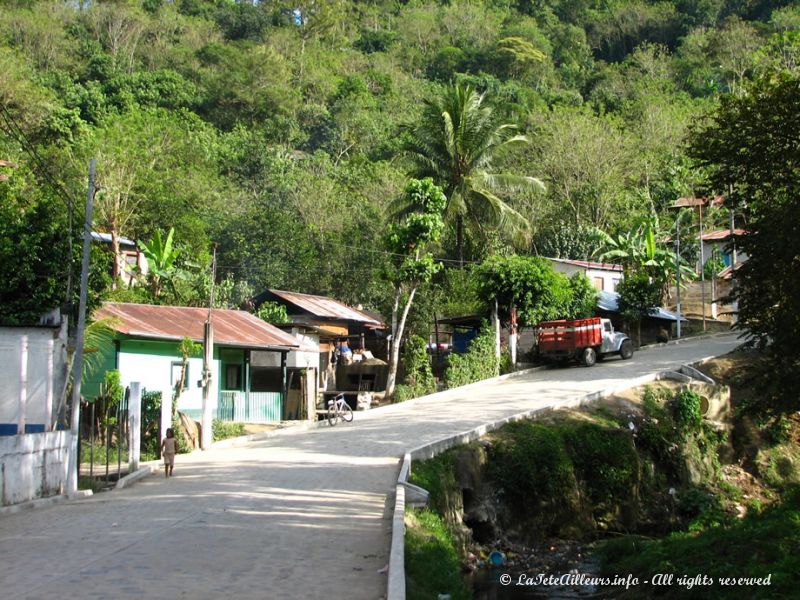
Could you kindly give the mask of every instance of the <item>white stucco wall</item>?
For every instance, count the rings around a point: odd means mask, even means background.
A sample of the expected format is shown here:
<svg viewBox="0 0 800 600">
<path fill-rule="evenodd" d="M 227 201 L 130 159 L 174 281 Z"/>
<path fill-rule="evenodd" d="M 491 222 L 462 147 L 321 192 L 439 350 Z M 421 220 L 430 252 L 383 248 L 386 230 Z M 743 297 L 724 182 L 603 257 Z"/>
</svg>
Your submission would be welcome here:
<svg viewBox="0 0 800 600">
<path fill-rule="evenodd" d="M 320 367 L 319 344 L 319 335 L 302 333 L 297 328 L 293 328 L 292 335 L 300 341 L 303 346 L 314 349 L 314 351 L 303 352 L 297 351 L 290 352 L 287 357 L 287 366 L 299 368 L 314 368 L 318 369 Z"/>
<path fill-rule="evenodd" d="M 66 323 L 61 327 L 0 327 L 0 413 L 0 423 L 16 423 L 20 433 L 24 432 L 25 424 L 42 425 L 48 430 L 53 422 L 53 412 L 57 405 L 66 377 Z"/>
<path fill-rule="evenodd" d="M 120 376 L 122 386 L 127 387 L 133 381 L 139 381 L 143 388 L 149 391 L 166 391 L 172 388 L 171 381 L 172 363 L 181 361 L 179 356 L 165 356 L 126 352 L 123 348 L 118 355 Z M 188 388 L 183 391 L 178 406 L 178 410 L 202 410 L 202 388 L 198 387 L 197 382 L 202 378 L 203 362 L 202 358 L 190 358 L 188 374 Z M 220 361 L 215 359 L 211 366 L 213 377 L 209 396 L 212 410 L 216 408 L 218 399 Z"/>
<path fill-rule="evenodd" d="M 617 282 L 622 279 L 622 272 L 603 269 L 595 269 L 577 265 L 561 262 L 554 260 L 549 261 L 555 271 L 562 273 L 570 277 L 576 273 L 582 273 L 595 285 L 595 278 L 601 278 L 603 282 L 602 290 L 611 292 L 616 291 Z"/>
<path fill-rule="evenodd" d="M 40 498 L 66 493 L 69 457 L 75 438 L 69 430 L 36 434 L 9 436 L 0 436 L 0 503 L 5 506 L 21 503 Z"/>
<path fill-rule="evenodd" d="M 616 291 L 617 284 L 622 278 L 622 272 L 604 270 L 590 269 L 586 269 L 585 274 L 594 285 L 595 278 L 602 278 L 603 282 L 602 290 L 612 292 Z"/>
</svg>

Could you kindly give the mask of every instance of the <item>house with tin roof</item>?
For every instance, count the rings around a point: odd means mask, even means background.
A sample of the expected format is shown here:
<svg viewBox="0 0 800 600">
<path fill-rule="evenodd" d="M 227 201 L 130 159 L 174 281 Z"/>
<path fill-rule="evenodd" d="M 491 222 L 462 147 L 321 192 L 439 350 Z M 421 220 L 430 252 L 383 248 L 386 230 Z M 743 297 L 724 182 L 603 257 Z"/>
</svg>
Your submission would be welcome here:
<svg viewBox="0 0 800 600">
<path fill-rule="evenodd" d="M 387 328 L 380 316 L 369 312 L 360 307 L 352 307 L 331 297 L 273 289 L 269 289 L 254 298 L 256 308 L 265 302 L 273 302 L 285 307 L 290 320 L 288 324 L 279 326 L 309 344 L 316 344 L 319 350 L 319 387 L 322 392 L 349 391 L 380 391 L 385 390 L 387 346 Z M 348 362 L 352 356 L 353 364 L 337 360 L 337 349 L 345 346 L 349 349 Z"/>
<path fill-rule="evenodd" d="M 733 232 L 729 229 L 707 231 L 702 234 L 701 239 L 703 247 L 703 255 L 705 262 L 716 256 L 720 257 L 726 268 L 733 267 L 734 255 L 737 266 L 741 263 L 747 260 L 748 256 L 740 250 L 736 251 L 734 247 L 735 241 L 737 237 L 741 237 L 747 234 L 745 229 L 736 228 Z"/>
<path fill-rule="evenodd" d="M 589 261 L 542 257 L 549 261 L 554 270 L 570 277 L 576 273 L 582 273 L 589 279 L 595 289 L 601 291 L 614 292 L 619 282 L 623 276 L 623 269 L 621 265 Z"/>
<path fill-rule="evenodd" d="M 215 309 L 210 312 L 213 328 L 213 353 L 211 391 L 213 417 L 226 421 L 260 423 L 296 419 L 314 418 L 313 400 L 316 394 L 316 371 L 319 360 L 316 349 L 245 311 Z M 180 344 L 185 337 L 202 344 L 204 336 L 204 324 L 210 314 L 207 308 L 166 306 L 106 302 L 94 315 L 94 319 L 106 319 L 109 329 L 96 350 L 95 367 L 84 377 L 82 388 L 85 398 L 97 396 L 106 371 L 117 368 L 123 387 L 137 380 L 147 391 L 162 391 L 162 398 L 169 397 L 180 380 L 182 365 Z M 202 389 L 199 385 L 203 369 L 202 353 L 190 358 L 178 410 L 199 421 L 202 411 Z"/>
<path fill-rule="evenodd" d="M 116 242 L 119 249 L 119 255 L 112 257 L 109 273 L 113 278 L 119 278 L 127 286 L 134 284 L 138 275 L 146 275 L 148 271 L 147 260 L 141 252 L 136 242 L 124 236 L 118 236 Z M 92 231 L 91 236 L 92 241 L 100 245 L 108 252 L 113 255 L 112 234 Z"/>
</svg>

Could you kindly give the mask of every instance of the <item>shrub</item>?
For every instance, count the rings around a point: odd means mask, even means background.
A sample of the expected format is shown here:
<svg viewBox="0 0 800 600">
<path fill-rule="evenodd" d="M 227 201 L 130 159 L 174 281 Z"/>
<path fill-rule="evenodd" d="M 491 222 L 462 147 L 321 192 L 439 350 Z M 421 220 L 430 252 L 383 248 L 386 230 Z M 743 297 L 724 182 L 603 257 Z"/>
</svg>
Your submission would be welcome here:
<svg viewBox="0 0 800 600">
<path fill-rule="evenodd" d="M 192 452 L 193 448 L 189 440 L 187 439 L 179 417 L 176 417 L 172 423 L 172 427 L 176 440 L 176 452 L 179 454 L 188 453 Z"/>
<path fill-rule="evenodd" d="M 227 422 L 219 419 L 214 419 L 212 422 L 212 436 L 214 441 L 241 436 L 244 434 L 244 423 Z"/>
<path fill-rule="evenodd" d="M 505 437 L 497 442 L 492 449 L 491 468 L 492 475 L 512 501 L 527 505 L 531 502 L 543 502 L 560 500 L 569 495 L 569 491 L 574 482 L 572 463 L 565 449 L 557 430 L 551 427 L 526 421 L 508 424 L 504 429 Z"/>
<path fill-rule="evenodd" d="M 675 418 L 676 424 L 683 433 L 698 431 L 701 427 L 702 423 L 701 404 L 700 396 L 696 392 L 687 389 L 680 392 L 675 400 Z"/>
<path fill-rule="evenodd" d="M 639 480 L 639 463 L 637 454 L 628 431 L 613 430 L 594 424 L 581 424 L 564 430 L 568 450 L 578 476 L 584 483 L 589 497 L 593 503 L 602 503 L 625 500 L 631 498 L 637 487 Z"/>
<path fill-rule="evenodd" d="M 150 391 L 142 389 L 141 406 L 142 415 L 141 424 L 141 452 L 143 460 L 152 460 L 158 457 L 160 449 L 160 419 L 162 395 L 160 391 Z"/>
<path fill-rule="evenodd" d="M 488 326 L 484 326 L 478 335 L 472 341 L 468 350 L 465 354 L 450 354 L 448 361 L 448 366 L 444 376 L 447 389 L 461 386 L 499 375 L 499 362 L 495 354 L 495 338 L 494 331 Z"/>
<path fill-rule="evenodd" d="M 399 402 L 431 393 L 436 390 L 436 383 L 433 375 L 429 356 L 427 352 L 425 340 L 419 336 L 411 335 L 406 342 L 403 357 L 403 364 L 405 368 L 405 384 L 397 386 L 395 390 L 395 402 Z"/>
</svg>

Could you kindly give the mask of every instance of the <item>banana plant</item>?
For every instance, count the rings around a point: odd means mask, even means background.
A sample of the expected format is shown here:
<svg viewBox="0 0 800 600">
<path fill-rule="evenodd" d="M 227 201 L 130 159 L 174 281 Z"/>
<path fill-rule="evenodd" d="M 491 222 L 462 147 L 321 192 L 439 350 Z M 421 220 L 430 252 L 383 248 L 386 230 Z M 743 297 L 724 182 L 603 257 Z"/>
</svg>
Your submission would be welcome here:
<svg viewBox="0 0 800 600">
<path fill-rule="evenodd" d="M 659 230 L 658 218 L 654 215 L 648 215 L 640 220 L 630 231 L 619 233 L 613 236 L 599 229 L 594 229 L 594 236 L 599 245 L 594 255 L 601 261 L 621 264 L 626 275 L 637 272 L 645 272 L 654 280 L 659 282 L 666 293 L 676 273 L 676 253 L 658 241 L 669 237 L 666 233 Z M 677 267 L 680 271 L 682 281 L 689 281 L 696 277 L 695 270 L 682 258 L 677 261 Z"/>
<path fill-rule="evenodd" d="M 174 228 L 170 228 L 166 238 L 162 238 L 161 231 L 156 231 L 150 243 L 139 241 L 139 246 L 148 263 L 147 282 L 151 292 L 156 299 L 160 297 L 165 283 L 169 282 L 179 272 L 175 263 L 180 253 L 180 249 L 173 247 Z"/>
</svg>

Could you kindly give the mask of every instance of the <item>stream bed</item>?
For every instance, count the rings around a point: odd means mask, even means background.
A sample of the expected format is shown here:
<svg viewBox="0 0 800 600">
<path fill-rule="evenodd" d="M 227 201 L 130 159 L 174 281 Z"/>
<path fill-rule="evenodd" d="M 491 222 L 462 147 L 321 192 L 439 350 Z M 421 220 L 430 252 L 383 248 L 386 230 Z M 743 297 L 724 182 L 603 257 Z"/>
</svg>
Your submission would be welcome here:
<svg viewBox="0 0 800 600">
<path fill-rule="evenodd" d="M 473 592 L 473 600 L 517 600 L 538 598 L 565 599 L 610 598 L 609 589 L 594 585 L 587 580 L 598 576 L 599 566 L 598 561 L 592 557 L 592 545 L 568 540 L 553 540 L 546 543 L 532 547 L 505 544 L 502 551 L 506 563 L 499 566 L 489 566 L 490 561 L 479 558 L 486 552 L 478 553 L 471 565 L 472 571 L 465 576 L 468 586 Z"/>
</svg>

